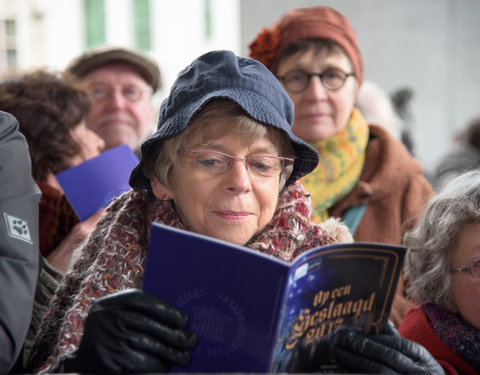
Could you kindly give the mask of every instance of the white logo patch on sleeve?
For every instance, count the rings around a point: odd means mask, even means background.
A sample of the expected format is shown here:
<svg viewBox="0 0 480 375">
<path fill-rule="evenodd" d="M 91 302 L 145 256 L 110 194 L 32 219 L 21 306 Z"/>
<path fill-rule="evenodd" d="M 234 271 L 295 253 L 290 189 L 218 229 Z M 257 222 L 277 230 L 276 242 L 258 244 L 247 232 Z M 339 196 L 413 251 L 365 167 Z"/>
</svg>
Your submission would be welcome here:
<svg viewBox="0 0 480 375">
<path fill-rule="evenodd" d="M 22 240 L 28 243 L 32 244 L 32 242 L 29 229 L 28 224 L 25 220 L 10 215 L 4 212 L 4 216 L 8 234 L 11 237 Z"/>
</svg>

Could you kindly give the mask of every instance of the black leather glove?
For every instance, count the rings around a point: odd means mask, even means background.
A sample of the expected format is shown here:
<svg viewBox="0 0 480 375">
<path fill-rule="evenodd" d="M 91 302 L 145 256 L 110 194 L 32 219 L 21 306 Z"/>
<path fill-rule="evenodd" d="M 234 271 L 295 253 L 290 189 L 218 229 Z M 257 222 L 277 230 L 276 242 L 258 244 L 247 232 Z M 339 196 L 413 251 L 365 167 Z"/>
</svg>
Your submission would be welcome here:
<svg viewBox="0 0 480 375">
<path fill-rule="evenodd" d="M 180 310 L 155 296 L 136 289 L 131 289 L 102 298 L 94 302 L 85 321 L 84 333 L 78 349 L 66 358 L 63 363 L 65 372 L 96 373 L 133 373 L 164 372 L 168 371 L 171 365 L 186 365 L 190 359 L 190 350 L 196 346 L 197 339 L 196 335 L 184 329 L 188 319 L 187 315 Z"/>
<path fill-rule="evenodd" d="M 445 373 L 443 369 L 424 347 L 410 340 L 402 338 L 390 321 L 388 326 L 383 334 L 365 336 L 351 330 L 346 329 L 340 330 L 334 335 L 333 342 L 332 355 L 340 366 L 345 369 L 352 372 L 387 374 L 433 374 L 444 375 Z"/>
</svg>

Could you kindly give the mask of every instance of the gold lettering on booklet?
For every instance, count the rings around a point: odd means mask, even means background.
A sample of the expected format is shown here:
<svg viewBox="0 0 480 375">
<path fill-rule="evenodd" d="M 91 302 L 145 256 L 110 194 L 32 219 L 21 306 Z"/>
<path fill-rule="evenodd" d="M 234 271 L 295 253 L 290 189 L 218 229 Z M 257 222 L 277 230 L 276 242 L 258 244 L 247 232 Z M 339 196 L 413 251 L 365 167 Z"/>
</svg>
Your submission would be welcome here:
<svg viewBox="0 0 480 375">
<path fill-rule="evenodd" d="M 346 319 L 354 319 L 364 312 L 372 312 L 375 300 L 376 292 L 371 293 L 369 297 L 365 299 L 361 298 L 354 300 L 343 300 L 339 303 L 338 299 L 349 295 L 351 291 L 351 285 L 346 285 L 332 290 L 324 291 L 322 290 L 315 294 L 313 301 L 313 309 L 306 308 L 298 315 L 293 326 L 293 331 L 286 345 L 286 349 L 291 349 L 302 341 L 304 345 L 308 345 L 329 335 L 336 332 Z"/>
</svg>

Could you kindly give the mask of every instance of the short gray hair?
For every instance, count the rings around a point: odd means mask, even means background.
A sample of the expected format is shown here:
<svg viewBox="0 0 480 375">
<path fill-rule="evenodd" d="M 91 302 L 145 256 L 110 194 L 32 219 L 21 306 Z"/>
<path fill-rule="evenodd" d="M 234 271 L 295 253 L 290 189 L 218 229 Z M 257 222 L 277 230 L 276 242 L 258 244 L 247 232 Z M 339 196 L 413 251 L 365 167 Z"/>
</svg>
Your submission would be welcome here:
<svg viewBox="0 0 480 375">
<path fill-rule="evenodd" d="M 415 227 L 404 234 L 403 243 L 408 247 L 404 265 L 404 275 L 407 296 L 420 304 L 433 303 L 447 307 L 450 301 L 450 265 L 451 255 L 459 232 L 468 224 L 480 223 L 480 170 L 474 170 L 463 174 L 453 179 L 428 201 L 423 213 Z"/>
<path fill-rule="evenodd" d="M 202 142 L 206 145 L 213 140 L 226 134 L 230 131 L 236 133 L 245 143 L 251 143 L 258 139 L 265 137 L 271 141 L 278 149 L 281 156 L 295 159 L 295 152 L 287 135 L 278 129 L 258 122 L 247 115 L 240 106 L 228 99 L 214 99 L 203 107 L 193 120 L 191 125 L 182 133 L 157 144 L 153 150 L 150 157 L 146 160 L 142 171 L 150 180 L 153 176 L 166 187 L 170 187 L 169 180 L 170 175 L 177 161 L 180 150 L 188 147 L 189 142 L 195 134 L 201 133 Z M 287 164 L 280 176 L 280 191 L 293 171 L 293 164 Z M 213 119 L 224 120 L 218 127 L 213 128 L 211 124 Z"/>
</svg>

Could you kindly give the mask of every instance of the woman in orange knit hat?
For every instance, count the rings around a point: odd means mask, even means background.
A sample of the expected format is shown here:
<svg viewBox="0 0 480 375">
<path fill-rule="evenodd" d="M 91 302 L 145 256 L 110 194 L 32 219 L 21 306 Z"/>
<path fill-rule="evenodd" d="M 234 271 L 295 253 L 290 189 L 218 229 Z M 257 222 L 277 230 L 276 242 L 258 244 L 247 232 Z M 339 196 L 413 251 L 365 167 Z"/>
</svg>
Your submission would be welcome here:
<svg viewBox="0 0 480 375">
<path fill-rule="evenodd" d="M 400 244 L 404 232 L 433 191 L 431 186 L 424 176 L 421 164 L 411 156 L 404 146 L 379 125 L 367 124 L 362 115 L 354 106 L 363 78 L 363 63 L 355 32 L 346 17 L 332 8 L 321 6 L 317 7 L 293 9 L 285 13 L 268 28 L 262 29 L 250 46 L 250 55 L 265 64 L 278 78 L 295 104 L 293 132 L 316 148 L 320 155 L 320 163 L 314 171 L 300 180 L 310 193 L 315 211 L 313 219 L 319 222 L 330 216 L 342 218 L 352 231 L 355 241 L 365 241 Z M 403 282 L 400 282 L 390 318 L 398 326 L 411 304 L 403 295 Z"/>
</svg>

